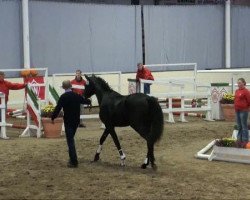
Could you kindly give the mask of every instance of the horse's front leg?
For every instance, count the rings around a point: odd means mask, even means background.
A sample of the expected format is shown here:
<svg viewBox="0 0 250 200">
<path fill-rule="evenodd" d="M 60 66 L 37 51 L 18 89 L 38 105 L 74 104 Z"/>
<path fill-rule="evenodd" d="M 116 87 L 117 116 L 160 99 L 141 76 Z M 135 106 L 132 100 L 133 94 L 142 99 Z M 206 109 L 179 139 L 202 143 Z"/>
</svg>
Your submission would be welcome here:
<svg viewBox="0 0 250 200">
<path fill-rule="evenodd" d="M 93 161 L 95 162 L 99 160 L 100 159 L 100 155 L 102 148 L 102 146 L 107 137 L 109 133 L 110 132 L 106 129 L 105 129 L 100 139 L 99 145 L 97 150 L 95 154 L 94 160 Z"/>
<path fill-rule="evenodd" d="M 120 143 L 118 139 L 117 135 L 113 127 L 110 132 L 110 133 L 115 144 L 118 150 L 120 157 L 121 161 L 121 165 L 124 166 L 125 166 L 125 162 L 126 156 L 122 149 L 121 148 Z"/>
</svg>

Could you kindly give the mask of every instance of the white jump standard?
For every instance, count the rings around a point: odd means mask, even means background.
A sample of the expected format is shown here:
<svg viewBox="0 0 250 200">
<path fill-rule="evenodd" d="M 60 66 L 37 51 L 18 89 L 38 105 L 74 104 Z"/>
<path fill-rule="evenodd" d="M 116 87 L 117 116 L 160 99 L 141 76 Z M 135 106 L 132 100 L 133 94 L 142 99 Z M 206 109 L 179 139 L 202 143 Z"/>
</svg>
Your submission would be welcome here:
<svg viewBox="0 0 250 200">
<path fill-rule="evenodd" d="M 0 106 L 1 112 L 1 120 L 0 125 L 1 129 L 0 138 L 5 139 L 9 139 L 6 134 L 6 125 L 7 127 L 6 118 L 6 110 L 5 95 L 4 93 L 0 92 L 0 96 L 1 102 Z"/>
</svg>

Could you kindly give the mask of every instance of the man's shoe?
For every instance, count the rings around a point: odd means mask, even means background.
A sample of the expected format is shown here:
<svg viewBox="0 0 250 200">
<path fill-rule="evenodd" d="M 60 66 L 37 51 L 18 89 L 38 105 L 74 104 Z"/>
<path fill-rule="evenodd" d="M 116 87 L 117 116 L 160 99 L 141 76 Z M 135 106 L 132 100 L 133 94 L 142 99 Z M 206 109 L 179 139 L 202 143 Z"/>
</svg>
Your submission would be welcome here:
<svg viewBox="0 0 250 200">
<path fill-rule="evenodd" d="M 79 127 L 84 128 L 86 128 L 86 125 L 84 124 L 79 124 Z"/>
<path fill-rule="evenodd" d="M 74 164 L 70 162 L 68 162 L 67 167 L 70 168 L 77 168 L 78 166 L 78 164 Z"/>
</svg>

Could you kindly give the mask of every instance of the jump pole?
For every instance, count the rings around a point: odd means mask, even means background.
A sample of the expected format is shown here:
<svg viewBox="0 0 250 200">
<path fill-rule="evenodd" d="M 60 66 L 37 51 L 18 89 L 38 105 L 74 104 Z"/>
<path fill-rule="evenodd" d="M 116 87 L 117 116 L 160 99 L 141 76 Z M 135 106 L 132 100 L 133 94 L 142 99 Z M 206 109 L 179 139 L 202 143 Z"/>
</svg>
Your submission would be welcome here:
<svg viewBox="0 0 250 200">
<path fill-rule="evenodd" d="M 5 139 L 9 139 L 9 137 L 7 137 L 6 132 L 6 110 L 5 95 L 4 93 L 0 92 L 0 96 L 1 102 L 0 106 L 1 112 L 1 117 L 0 128 L 1 126 L 0 138 Z"/>
<path fill-rule="evenodd" d="M 6 123 L 6 127 L 9 127 L 17 129 L 26 129 L 26 126 L 24 125 L 19 125 Z"/>
<path fill-rule="evenodd" d="M 250 69 L 217 69 L 215 70 L 198 70 L 197 73 L 230 73 L 232 74 L 231 79 L 231 89 L 232 91 L 231 90 L 232 94 L 235 88 L 235 84 L 233 84 L 234 82 L 234 75 L 240 73 L 250 72 Z"/>
<path fill-rule="evenodd" d="M 205 147 L 198 152 L 195 156 L 196 158 L 205 159 L 210 159 L 208 158 L 212 155 L 210 153 L 209 155 L 205 153 L 208 152 L 214 145 L 216 141 L 217 140 L 214 140 L 212 141 Z"/>
</svg>

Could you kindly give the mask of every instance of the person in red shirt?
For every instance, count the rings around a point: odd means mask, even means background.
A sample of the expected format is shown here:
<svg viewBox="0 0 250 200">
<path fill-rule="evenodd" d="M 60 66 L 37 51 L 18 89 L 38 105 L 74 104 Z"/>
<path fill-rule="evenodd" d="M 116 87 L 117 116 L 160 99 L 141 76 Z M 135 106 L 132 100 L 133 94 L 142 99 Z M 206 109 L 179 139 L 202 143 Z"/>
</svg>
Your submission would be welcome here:
<svg viewBox="0 0 250 200">
<path fill-rule="evenodd" d="M 250 105 L 250 94 L 249 90 L 244 86 L 246 86 L 246 82 L 244 78 L 239 78 L 237 84 L 238 84 L 238 88 L 235 92 L 234 107 L 235 107 L 236 117 L 238 129 L 237 141 L 240 143 L 244 143 L 243 144 L 249 141 L 248 128 L 247 119 L 248 121 L 248 113 Z"/>
<path fill-rule="evenodd" d="M 6 108 L 5 108 L 7 111 L 7 105 L 9 94 L 9 90 L 17 90 L 25 88 L 27 84 L 25 83 L 20 83 L 22 84 L 16 83 L 12 83 L 8 81 L 4 80 L 5 76 L 4 72 L 0 71 L 0 92 L 4 93 L 5 94 Z M 1 108 L 0 110 L 0 122 L 1 120 Z M 1 99 L 0 102 L 1 104 Z"/>
<path fill-rule="evenodd" d="M 86 85 L 86 81 L 82 78 L 82 74 L 81 70 L 77 69 L 79 70 L 76 70 L 76 72 L 75 79 L 71 80 L 72 87 L 72 91 L 80 95 L 81 96 L 83 96 L 84 90 L 84 86 Z M 84 113 L 84 105 L 81 105 L 80 110 L 80 114 L 83 115 Z M 79 127 L 86 127 L 84 123 L 83 124 L 83 119 L 81 119 L 80 122 Z"/>
<path fill-rule="evenodd" d="M 151 80 L 155 80 L 154 79 L 153 75 L 152 75 L 150 70 L 143 65 L 142 63 L 138 63 L 137 66 L 138 70 L 137 68 L 136 80 L 138 83 L 139 79 Z M 144 94 L 149 94 L 150 92 L 150 85 L 152 85 L 148 83 L 144 83 Z"/>
</svg>

